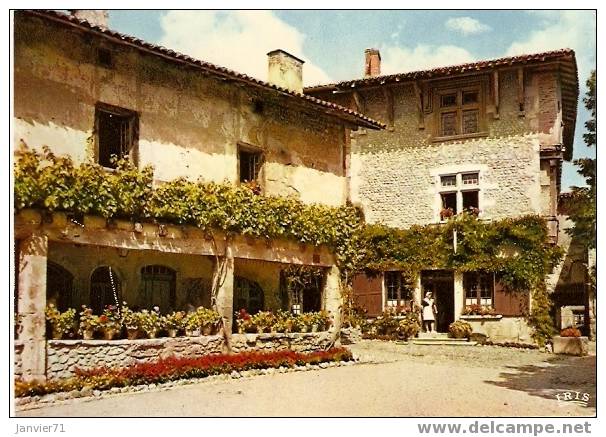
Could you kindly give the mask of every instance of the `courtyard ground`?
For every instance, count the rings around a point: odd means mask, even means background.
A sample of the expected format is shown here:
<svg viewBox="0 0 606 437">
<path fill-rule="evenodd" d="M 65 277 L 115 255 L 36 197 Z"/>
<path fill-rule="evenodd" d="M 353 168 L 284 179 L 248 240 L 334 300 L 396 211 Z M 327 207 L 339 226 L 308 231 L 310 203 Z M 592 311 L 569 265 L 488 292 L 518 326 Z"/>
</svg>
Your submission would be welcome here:
<svg viewBox="0 0 606 437">
<path fill-rule="evenodd" d="M 231 380 L 217 380 L 174 387 L 169 390 L 114 394 L 100 398 L 76 399 L 38 407 L 30 406 L 18 407 L 17 416 L 92 416 L 103 417 L 126 416 L 428 416 L 458 416 L 471 417 L 494 416 L 595 416 L 596 394 L 596 358 L 594 354 L 587 357 L 571 357 L 548 354 L 535 350 L 525 350 L 486 346 L 467 347 L 403 345 L 388 342 L 365 341 L 349 347 L 364 362 L 349 366 L 290 373 L 276 373 Z M 558 401 L 555 396 L 566 391 L 589 393 L 590 399 L 587 407 Z"/>
</svg>

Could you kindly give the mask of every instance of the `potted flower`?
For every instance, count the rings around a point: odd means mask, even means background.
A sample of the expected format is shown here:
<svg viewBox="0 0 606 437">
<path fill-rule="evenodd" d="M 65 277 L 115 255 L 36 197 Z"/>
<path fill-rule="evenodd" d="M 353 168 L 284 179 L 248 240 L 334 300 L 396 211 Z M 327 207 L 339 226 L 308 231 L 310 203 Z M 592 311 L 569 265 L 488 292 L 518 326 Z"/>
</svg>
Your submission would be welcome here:
<svg viewBox="0 0 606 437">
<path fill-rule="evenodd" d="M 270 311 L 261 311 L 256 314 L 252 316 L 252 322 L 257 329 L 257 333 L 261 333 L 270 331 L 271 327 L 275 322 L 275 318 L 274 314 Z"/>
<path fill-rule="evenodd" d="M 420 329 L 420 324 L 418 316 L 415 312 L 410 311 L 405 314 L 402 319 L 399 320 L 397 328 L 397 332 L 399 336 L 405 340 L 416 336 Z"/>
<path fill-rule="evenodd" d="M 103 333 L 105 340 L 111 340 L 119 334 L 121 329 L 122 323 L 120 314 L 119 309 L 113 305 L 109 305 L 105 307 L 103 314 L 99 316 L 100 327 Z"/>
<path fill-rule="evenodd" d="M 454 216 L 454 210 L 451 208 L 443 208 L 440 212 L 440 218 L 441 220 L 445 220 L 449 218 Z"/>
<path fill-rule="evenodd" d="M 252 318 L 250 314 L 245 309 L 241 309 L 235 313 L 236 319 L 237 328 L 239 333 L 242 334 L 252 329 L 253 327 Z"/>
<path fill-rule="evenodd" d="M 211 335 L 215 333 L 216 329 L 220 322 L 221 318 L 219 314 L 214 310 L 202 307 L 199 307 L 196 311 L 198 315 L 202 335 Z"/>
<path fill-rule="evenodd" d="M 185 328 L 185 335 L 191 337 L 200 336 L 201 328 L 202 323 L 200 319 L 200 315 L 198 311 L 194 311 L 186 315 Z"/>
<path fill-rule="evenodd" d="M 132 311 L 128 306 L 126 302 L 123 302 L 122 309 L 122 324 L 126 329 L 127 333 L 127 337 L 130 341 L 138 338 L 140 333 L 139 326 L 139 313 Z"/>
<path fill-rule="evenodd" d="M 100 329 L 100 325 L 99 316 L 93 314 L 92 309 L 87 307 L 86 305 L 82 305 L 82 310 L 79 314 L 79 332 L 82 336 L 84 340 L 90 340 L 94 338 L 94 333 Z"/>
<path fill-rule="evenodd" d="M 60 339 L 64 336 L 73 332 L 76 322 L 75 317 L 76 313 L 75 309 L 71 308 L 62 313 L 52 303 L 47 306 L 45 313 L 46 319 L 51 326 L 52 336 L 53 339 Z"/>
<path fill-rule="evenodd" d="M 177 336 L 179 331 L 185 329 L 186 321 L 186 313 L 182 311 L 175 311 L 167 315 L 162 317 L 162 324 L 167 331 L 169 337 L 173 338 Z"/>
<path fill-rule="evenodd" d="M 148 338 L 156 338 L 157 335 L 161 327 L 161 317 L 159 311 L 159 307 L 155 306 L 151 311 L 146 309 L 139 312 L 139 328 L 146 334 Z"/>
<path fill-rule="evenodd" d="M 298 323 L 300 331 L 300 332 L 305 333 L 309 331 L 312 327 L 315 321 L 315 317 L 313 313 L 307 312 L 308 313 L 303 313 L 298 316 Z"/>
<path fill-rule="evenodd" d="M 472 326 L 466 321 L 459 320 L 454 322 L 449 325 L 449 335 L 454 338 L 458 339 L 467 338 L 472 334 Z"/>
</svg>

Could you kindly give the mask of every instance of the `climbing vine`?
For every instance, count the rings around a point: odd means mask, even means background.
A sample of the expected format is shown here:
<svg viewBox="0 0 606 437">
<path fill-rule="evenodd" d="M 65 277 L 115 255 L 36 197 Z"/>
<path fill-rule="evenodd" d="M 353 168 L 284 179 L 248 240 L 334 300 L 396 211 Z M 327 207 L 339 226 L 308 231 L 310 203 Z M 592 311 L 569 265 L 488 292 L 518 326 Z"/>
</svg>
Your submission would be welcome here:
<svg viewBox="0 0 606 437">
<path fill-rule="evenodd" d="M 307 205 L 293 197 L 262 196 L 256 194 L 250 187 L 199 181 L 194 182 L 181 178 L 153 187 L 153 168 L 148 166 L 140 170 L 127 160 L 118 160 L 115 169 L 109 172 L 98 164 L 86 163 L 75 165 L 70 157 L 58 157 L 46 148 L 42 154 L 23 146 L 18 152 L 14 170 L 15 180 L 14 196 L 16 209 L 33 208 L 97 215 L 107 218 L 125 218 L 196 226 L 204 230 L 218 230 L 269 239 L 279 238 L 290 239 L 315 246 L 326 245 L 335 251 L 341 265 L 347 267 L 351 249 L 349 244 L 355 231 L 360 225 L 360 219 L 357 209 L 348 206 L 332 207 L 317 204 Z"/>
<path fill-rule="evenodd" d="M 357 271 L 377 272 L 392 269 L 401 270 L 406 280 L 412 282 L 421 270 L 435 268 L 463 271 L 484 271 L 496 273 L 505 287 L 515 290 L 526 290 L 533 293 L 533 313 L 530 318 L 539 337 L 547 339 L 552 328 L 548 326 L 549 300 L 544 284 L 545 277 L 561 259 L 562 249 L 549 243 L 546 224 L 541 217 L 533 215 L 487 222 L 465 213 L 454 216 L 442 225 L 413 226 L 405 230 L 392 228 L 379 224 L 365 224 L 359 211 L 352 206 L 332 207 L 316 204 L 308 205 L 292 197 L 261 196 L 249 187 L 198 181 L 194 182 L 182 178 L 153 186 L 153 167 L 136 168 L 129 160 L 116 161 L 116 170 L 110 172 L 95 163 L 74 164 L 71 158 L 55 156 L 48 148 L 42 154 L 32 150 L 23 144 L 17 155 L 14 172 L 15 178 L 14 192 L 16 209 L 33 208 L 97 215 L 108 218 L 122 218 L 192 225 L 208 231 L 215 229 L 269 239 L 282 238 L 316 246 L 325 245 L 333 250 L 344 277 L 349 278 Z M 306 269 L 287 272 L 291 281 L 311 281 L 318 273 Z"/>
</svg>

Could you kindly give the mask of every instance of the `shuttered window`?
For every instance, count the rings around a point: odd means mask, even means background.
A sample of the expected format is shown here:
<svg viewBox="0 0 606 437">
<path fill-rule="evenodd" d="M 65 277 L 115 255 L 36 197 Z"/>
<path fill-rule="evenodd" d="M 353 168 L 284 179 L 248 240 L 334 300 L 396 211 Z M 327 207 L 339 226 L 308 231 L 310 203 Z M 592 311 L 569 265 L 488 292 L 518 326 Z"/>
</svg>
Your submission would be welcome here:
<svg viewBox="0 0 606 437">
<path fill-rule="evenodd" d="M 506 316 L 525 316 L 529 314 L 530 295 L 528 291 L 520 290 L 507 290 L 499 280 L 497 276 L 495 281 L 494 292 L 494 308 L 497 313 Z"/>
<path fill-rule="evenodd" d="M 364 274 L 360 274 L 353 277 L 352 285 L 355 304 L 365 309 L 369 317 L 379 316 L 383 310 L 382 296 L 383 278 L 381 274 L 371 277 Z"/>
</svg>

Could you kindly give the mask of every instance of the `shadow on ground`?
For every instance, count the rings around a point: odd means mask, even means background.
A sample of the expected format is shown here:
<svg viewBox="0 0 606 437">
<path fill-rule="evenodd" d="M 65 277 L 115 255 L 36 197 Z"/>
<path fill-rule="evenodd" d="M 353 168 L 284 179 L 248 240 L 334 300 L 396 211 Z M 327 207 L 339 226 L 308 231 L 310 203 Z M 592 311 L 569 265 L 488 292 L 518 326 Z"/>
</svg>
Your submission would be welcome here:
<svg viewBox="0 0 606 437">
<path fill-rule="evenodd" d="M 546 360 L 544 365 L 505 366 L 510 371 L 502 372 L 499 376 L 504 380 L 498 381 L 483 381 L 486 383 L 513 390 L 522 391 L 532 395 L 554 400 L 559 393 L 562 398 L 563 392 L 573 392 L 573 396 L 577 396 L 574 392 L 588 393 L 590 397 L 587 407 L 596 408 L 596 356 L 577 357 L 559 356 L 553 356 Z"/>
</svg>

